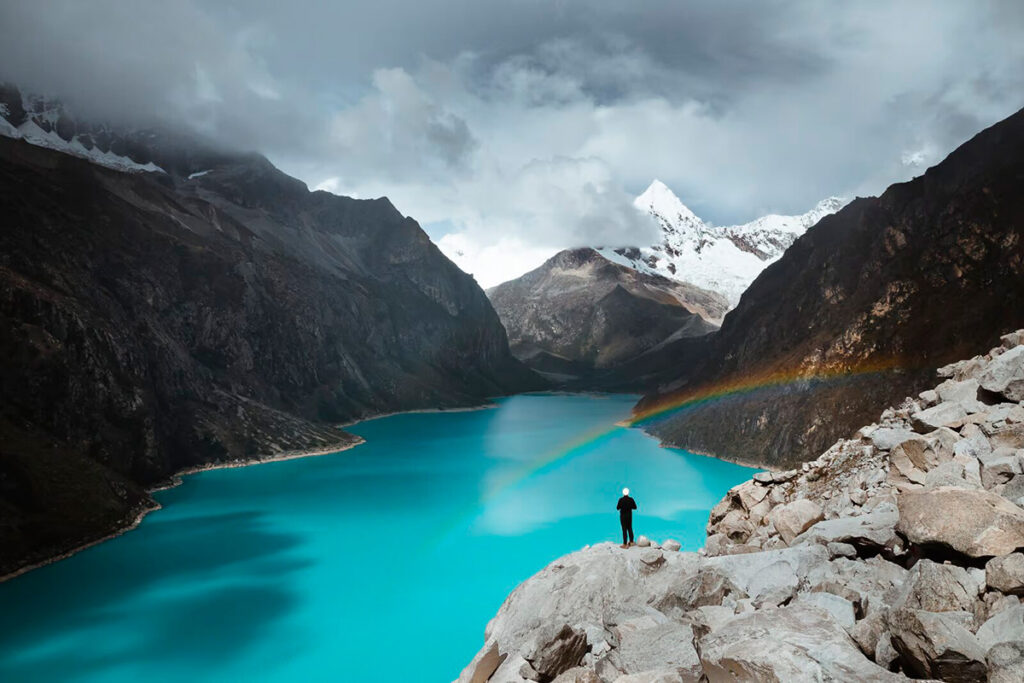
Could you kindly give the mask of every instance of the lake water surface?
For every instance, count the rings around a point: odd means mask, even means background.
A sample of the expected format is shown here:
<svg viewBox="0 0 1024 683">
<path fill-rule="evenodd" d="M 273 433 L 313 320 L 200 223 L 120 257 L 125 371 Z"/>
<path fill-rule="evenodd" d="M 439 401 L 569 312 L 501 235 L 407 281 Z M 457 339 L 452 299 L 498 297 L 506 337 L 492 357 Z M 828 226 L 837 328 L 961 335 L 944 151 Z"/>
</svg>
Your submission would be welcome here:
<svg viewBox="0 0 1024 683">
<path fill-rule="evenodd" d="M 686 550 L 701 546 L 708 512 L 730 487 L 752 476 L 750 469 L 660 446 L 640 431 L 612 426 L 629 415 L 635 396 L 524 395 L 501 400 L 495 409 L 429 414 L 405 414 L 364 422 L 350 428 L 368 443 L 337 454 L 196 474 L 157 496 L 165 508 L 147 516 L 137 530 L 0 585 L 0 681 L 451 681 L 482 644 L 484 627 L 512 588 L 559 556 L 595 542 L 620 539 L 615 502 L 626 485 L 640 505 L 633 522 L 637 534 L 680 540 Z"/>
</svg>

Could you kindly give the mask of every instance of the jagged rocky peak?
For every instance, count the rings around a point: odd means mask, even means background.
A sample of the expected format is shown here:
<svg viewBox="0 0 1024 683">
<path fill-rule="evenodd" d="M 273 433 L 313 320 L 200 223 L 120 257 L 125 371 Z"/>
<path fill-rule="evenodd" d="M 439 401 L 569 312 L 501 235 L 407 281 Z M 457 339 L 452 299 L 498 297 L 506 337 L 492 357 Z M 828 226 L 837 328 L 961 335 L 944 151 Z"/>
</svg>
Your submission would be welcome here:
<svg viewBox="0 0 1024 683">
<path fill-rule="evenodd" d="M 692 211 L 660 180 L 655 180 L 634 202 L 635 206 L 658 222 L 662 235 L 662 241 L 656 245 L 618 248 L 601 248 L 601 253 L 611 259 L 638 270 L 688 282 L 723 294 L 734 307 L 743 292 L 762 270 L 778 258 L 799 236 L 825 216 L 838 210 L 847 202 L 837 197 L 826 198 L 805 214 L 791 216 L 770 214 L 742 225 L 714 226 L 705 222 Z"/>
<path fill-rule="evenodd" d="M 609 683 L 616 681 L 858 680 L 1024 681 L 1024 374 L 1024 329 L 1002 336 L 1000 345 L 985 354 L 942 368 L 940 383 L 883 411 L 878 421 L 835 443 L 814 461 L 792 470 L 760 473 L 732 489 L 710 513 L 705 544 L 698 552 L 680 552 L 675 540 L 653 541 L 643 536 L 628 550 L 606 542 L 563 556 L 514 589 L 485 630 L 483 647 L 462 672 L 459 683 L 474 681 Z"/>
<path fill-rule="evenodd" d="M 559 269 L 564 271 L 580 269 L 588 266 L 601 265 L 608 261 L 599 255 L 594 249 L 583 247 L 584 248 L 567 249 L 559 252 L 547 261 L 542 268 L 547 266 L 549 271 Z"/>
<path fill-rule="evenodd" d="M 722 228 L 722 234 L 742 250 L 752 252 L 767 263 L 773 262 L 800 236 L 826 216 L 835 213 L 848 203 L 839 197 L 830 197 L 821 201 L 808 212 L 798 215 L 786 215 L 770 214 L 745 224 Z"/>
<path fill-rule="evenodd" d="M 721 296 L 694 286 L 613 263 L 590 247 L 561 251 L 532 272 L 488 290 L 488 294 L 508 333 L 512 352 L 531 366 L 559 382 L 597 382 L 594 373 L 619 366 L 672 340 L 702 336 L 714 330 L 728 304 Z"/>
</svg>

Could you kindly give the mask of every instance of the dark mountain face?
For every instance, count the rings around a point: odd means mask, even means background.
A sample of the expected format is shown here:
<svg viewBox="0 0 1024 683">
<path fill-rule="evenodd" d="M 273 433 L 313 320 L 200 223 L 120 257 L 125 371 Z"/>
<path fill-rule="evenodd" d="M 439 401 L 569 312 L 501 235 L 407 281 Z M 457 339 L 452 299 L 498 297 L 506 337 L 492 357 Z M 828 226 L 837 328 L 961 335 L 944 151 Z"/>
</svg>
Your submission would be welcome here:
<svg viewBox="0 0 1024 683">
<path fill-rule="evenodd" d="M 634 390 L 647 387 L 652 373 L 623 375 L 618 368 L 675 340 L 704 336 L 717 328 L 708 319 L 719 319 L 729 305 L 721 295 L 655 275 L 644 274 L 609 261 L 591 248 L 561 251 L 538 268 L 517 279 L 490 289 L 488 294 L 508 332 L 513 353 L 524 362 L 556 382 L 572 388 Z"/>
<path fill-rule="evenodd" d="M 175 173 L 121 173 L 17 140 L 0 137 L 0 319 L 0 381 L 4 397 L 0 413 L 0 574 L 112 532 L 150 503 L 143 489 L 184 468 L 277 454 L 284 451 L 343 447 L 356 439 L 330 425 L 387 410 L 477 405 L 488 397 L 542 386 L 541 380 L 511 356 L 503 327 L 481 288 L 440 253 L 414 221 L 400 215 L 386 199 L 360 201 L 308 190 L 258 156 L 236 156 L 191 179 Z"/>
<path fill-rule="evenodd" d="M 890 187 L 880 198 L 858 199 L 835 215 L 825 217 L 757 278 L 703 351 L 691 355 L 682 373 L 665 377 L 661 392 L 646 397 L 637 407 L 641 411 L 723 389 L 774 382 L 774 387 L 742 392 L 681 411 L 649 427 L 666 442 L 715 455 L 773 466 L 808 460 L 857 427 L 877 418 L 876 409 L 931 385 L 934 368 L 991 347 L 1001 334 L 1024 325 L 1024 110 L 977 135 L 920 178 Z"/>
</svg>

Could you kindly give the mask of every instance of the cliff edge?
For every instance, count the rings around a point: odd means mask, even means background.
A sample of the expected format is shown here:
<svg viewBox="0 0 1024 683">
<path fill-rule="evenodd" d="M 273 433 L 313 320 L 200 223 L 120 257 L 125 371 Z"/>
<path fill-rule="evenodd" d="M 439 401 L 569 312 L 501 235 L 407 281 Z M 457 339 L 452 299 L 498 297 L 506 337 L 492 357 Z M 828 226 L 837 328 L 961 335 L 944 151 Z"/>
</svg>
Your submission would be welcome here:
<svg viewBox="0 0 1024 683">
<path fill-rule="evenodd" d="M 459 682 L 649 683 L 760 680 L 834 680 L 885 681 L 909 678 L 1007 682 L 1024 680 L 1024 416 L 1024 332 L 1008 333 L 990 353 L 940 368 L 943 383 L 884 411 L 878 422 L 862 428 L 854 438 L 838 441 L 814 461 L 784 472 L 763 472 L 733 489 L 710 513 L 705 547 L 698 553 L 678 553 L 678 544 L 642 542 L 629 550 L 605 543 L 564 556 L 518 587 L 487 626 L 484 645 L 459 678 Z"/>
</svg>

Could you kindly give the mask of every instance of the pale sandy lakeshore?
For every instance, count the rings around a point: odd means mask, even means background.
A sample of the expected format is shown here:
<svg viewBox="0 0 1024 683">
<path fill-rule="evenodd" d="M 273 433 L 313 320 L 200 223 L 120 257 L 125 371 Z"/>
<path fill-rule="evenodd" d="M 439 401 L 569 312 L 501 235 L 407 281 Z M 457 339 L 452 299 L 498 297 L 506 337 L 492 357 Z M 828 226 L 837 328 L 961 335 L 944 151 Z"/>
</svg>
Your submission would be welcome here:
<svg viewBox="0 0 1024 683">
<path fill-rule="evenodd" d="M 277 462 L 324 455 L 341 452 L 365 443 L 365 439 L 351 434 L 355 440 L 316 449 L 286 451 L 272 456 L 248 458 L 218 463 L 212 463 L 190 467 L 180 471 L 172 476 L 168 482 L 151 487 L 146 490 L 150 493 L 169 489 L 180 485 L 182 478 L 189 475 L 205 471 L 246 467 L 273 462 Z"/>
<path fill-rule="evenodd" d="M 375 420 L 399 415 L 416 414 L 427 414 L 448 413 L 467 412 L 493 409 L 497 407 L 496 403 L 490 402 L 485 404 L 474 406 L 457 407 L 447 408 L 430 408 L 388 412 L 373 415 L 337 425 L 337 427 L 343 429 L 355 425 Z"/>
</svg>

